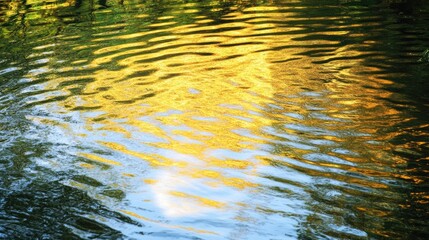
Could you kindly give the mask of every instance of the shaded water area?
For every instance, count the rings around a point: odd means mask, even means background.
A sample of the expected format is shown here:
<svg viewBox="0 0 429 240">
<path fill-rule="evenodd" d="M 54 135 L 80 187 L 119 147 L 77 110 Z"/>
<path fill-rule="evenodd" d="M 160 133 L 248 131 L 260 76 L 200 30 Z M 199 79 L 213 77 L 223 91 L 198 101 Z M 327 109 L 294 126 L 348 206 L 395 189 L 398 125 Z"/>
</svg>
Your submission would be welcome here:
<svg viewBox="0 0 429 240">
<path fill-rule="evenodd" d="M 429 5 L 427 1 L 364 1 L 326 0 L 278 1 L 228 0 L 1 0 L 0 9 L 0 239 L 429 239 L 429 64 L 418 60 L 424 50 L 429 48 Z"/>
</svg>

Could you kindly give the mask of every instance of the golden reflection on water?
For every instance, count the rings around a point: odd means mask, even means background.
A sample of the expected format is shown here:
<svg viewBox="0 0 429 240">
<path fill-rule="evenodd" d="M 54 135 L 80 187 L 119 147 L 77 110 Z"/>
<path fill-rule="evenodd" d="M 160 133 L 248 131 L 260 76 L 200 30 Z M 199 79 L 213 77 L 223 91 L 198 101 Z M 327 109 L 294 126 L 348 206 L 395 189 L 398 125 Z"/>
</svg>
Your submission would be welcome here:
<svg viewBox="0 0 429 240">
<path fill-rule="evenodd" d="M 71 96 L 64 101 L 64 108 L 85 112 L 94 110 L 99 113 L 96 117 L 85 117 L 87 134 L 98 132 L 118 135 L 133 142 L 133 147 L 116 140 L 97 139 L 97 143 L 118 153 L 136 158 L 154 168 L 156 174 L 140 179 L 141 184 L 148 184 L 156 203 L 167 217 L 180 217 L 204 214 L 215 211 L 233 209 L 243 203 L 244 191 L 256 190 L 258 185 L 253 178 L 266 163 L 263 159 L 272 155 L 263 148 L 274 140 L 262 130 L 282 122 L 295 123 L 295 119 L 274 112 L 267 112 L 268 105 L 273 104 L 301 116 L 308 116 L 308 105 L 316 104 L 329 114 L 327 119 L 339 123 L 344 120 L 355 121 L 359 113 L 353 114 L 357 109 L 365 111 L 379 106 L 379 102 L 374 102 L 372 93 L 358 85 L 353 89 L 347 89 L 350 85 L 334 80 L 357 75 L 352 71 L 363 71 L 360 58 L 352 58 L 364 53 L 343 48 L 336 49 L 337 54 L 317 59 L 330 62 L 322 65 L 315 64 L 313 59 L 301 55 L 310 45 L 335 46 L 339 42 L 335 40 L 317 40 L 299 41 L 304 47 L 294 46 L 295 40 L 306 36 L 297 34 L 276 36 L 283 30 L 274 23 L 286 17 L 293 18 L 293 14 L 286 12 L 278 13 L 274 7 L 256 7 L 224 16 L 229 22 L 212 25 L 205 25 L 212 21 L 196 14 L 197 23 L 178 25 L 168 12 L 155 23 L 148 25 L 146 31 L 124 34 L 114 37 L 124 42 L 97 49 L 93 53 L 95 57 L 84 64 L 84 69 L 94 69 L 91 76 L 92 81 L 88 82 L 80 95 Z M 306 173 L 346 180 L 350 183 L 377 188 L 386 188 L 383 184 L 365 180 L 305 169 Z M 342 169 L 346 167 L 342 164 L 314 162 L 303 157 L 310 151 L 297 148 L 291 156 L 307 164 Z M 94 153 L 81 152 L 80 156 L 93 162 L 121 167 L 122 162 Z M 291 98 L 284 103 L 277 101 L 278 95 L 297 96 L 306 91 L 328 96 L 326 100 L 303 96 Z M 308 117 L 308 126 L 321 124 L 334 131 L 341 130 L 341 124 L 329 124 L 326 119 L 313 119 Z M 110 36 L 102 32 L 94 34 L 93 43 L 110 41 Z M 321 139 L 338 142 L 345 141 L 329 133 Z M 344 35 L 349 32 L 329 29 L 324 34 Z M 74 51 L 80 51 L 93 48 L 92 43 L 82 46 L 75 46 Z M 156 151 L 150 151 L 134 146 L 141 144 L 153 147 Z M 75 66 L 64 66 L 59 72 L 72 72 Z M 65 79 L 48 82 L 51 89 Z M 283 129 L 286 133 L 296 135 L 296 129 Z M 110 25 L 106 30 L 120 28 L 123 24 Z M 301 26 L 294 26 L 287 31 L 301 31 Z M 354 162 L 362 160 L 348 156 L 343 157 Z M 84 79 L 88 76 L 74 76 L 74 80 Z M 355 98 L 356 93 L 363 94 L 365 98 Z M 333 79 L 327 84 L 319 79 Z M 220 194 L 227 188 L 228 195 Z M 143 176 L 128 174 L 139 179 Z M 374 85 L 379 84 L 378 79 L 374 79 Z M 109 70 L 109 64 L 117 66 Z M 359 169 L 363 174 L 369 171 Z M 235 169 L 233 174 L 227 169 Z"/>
<path fill-rule="evenodd" d="M 259 151 L 265 142 L 261 132 L 262 127 L 271 125 L 271 120 L 263 115 L 261 108 L 271 101 L 274 92 L 271 75 L 270 64 L 267 60 L 267 53 L 260 51 L 269 48 L 273 38 L 241 37 L 255 34 L 255 26 L 249 23 L 237 21 L 214 26 L 180 26 L 168 28 L 168 36 L 147 38 L 165 30 L 157 30 L 121 35 L 121 39 L 132 39 L 136 41 L 103 48 L 94 52 L 95 56 L 101 55 L 88 64 L 88 68 L 94 68 L 115 60 L 120 67 L 119 70 L 100 69 L 94 72 L 92 82 L 87 85 L 79 100 L 68 108 L 95 108 L 104 114 L 95 118 L 87 118 L 87 127 L 91 132 L 94 124 L 101 125 L 98 130 L 115 132 L 142 144 L 152 145 L 158 149 L 154 154 L 130 148 L 118 142 L 98 141 L 103 145 L 121 153 L 135 157 L 158 169 L 156 175 L 142 180 L 141 184 L 149 183 L 157 204 L 168 217 L 190 216 L 233 207 L 243 200 L 230 194 L 226 196 L 211 194 L 210 199 L 203 196 L 228 188 L 238 196 L 241 191 L 258 186 L 251 177 L 263 163 L 260 158 L 266 153 Z M 116 161 L 103 158 L 94 154 L 81 153 L 89 159 L 111 165 L 119 165 Z M 155 138 L 156 142 L 146 141 L 133 136 L 135 132 L 147 134 Z M 243 172 L 247 177 L 236 177 L 228 173 L 225 169 L 233 169 Z M 170 22 L 162 24 L 152 24 L 148 27 L 156 29 Z M 231 18 L 239 19 L 244 15 L 235 13 Z M 216 33 L 216 29 L 233 29 Z M 245 16 L 256 17 L 256 13 Z M 237 159 L 229 157 L 237 155 Z M 151 42 L 156 43 L 147 46 Z"/>
<path fill-rule="evenodd" d="M 45 92 L 26 102 L 29 106 L 43 105 L 51 112 L 71 115 L 69 122 L 47 117 L 27 116 L 33 123 L 62 129 L 66 140 L 89 143 L 90 147 L 80 147 L 75 155 L 85 176 L 70 180 L 69 185 L 91 193 L 99 199 L 113 198 L 114 206 L 126 215 L 165 227 L 212 235 L 219 232 L 198 229 L 174 220 L 196 217 L 203 219 L 231 219 L 258 224 L 257 220 L 242 213 L 250 209 L 260 214 L 294 216 L 300 207 L 314 213 L 331 215 L 331 209 L 315 206 L 312 202 L 350 202 L 348 206 L 340 211 L 339 216 L 351 209 L 357 213 L 382 218 L 391 215 L 402 195 L 391 190 L 391 179 L 402 179 L 422 183 L 423 179 L 400 172 L 386 171 L 394 166 L 404 167 L 408 161 L 392 154 L 389 140 L 403 133 L 390 130 L 403 121 L 411 121 L 404 114 L 383 99 L 395 98 L 395 93 L 385 88 L 395 84 L 383 70 L 383 65 L 366 64 L 365 59 L 373 57 L 381 61 L 386 60 L 384 55 L 369 49 L 379 42 L 366 40 L 352 44 L 342 44 L 343 38 L 366 36 L 361 32 L 362 23 L 337 26 L 318 22 L 347 20 L 346 16 L 323 17 L 306 20 L 294 7 L 254 7 L 228 13 L 217 22 L 198 11 L 195 4 L 185 4 L 182 10 L 168 9 L 158 16 L 137 12 L 132 16 L 143 22 L 129 32 L 130 23 L 124 20 L 103 23 L 115 11 L 109 8 L 98 11 L 85 44 L 72 44 L 72 61 L 56 69 L 53 62 L 59 61 L 52 52 L 60 51 L 63 42 L 80 40 L 80 35 L 58 35 L 56 42 L 32 48 L 36 53 L 27 58 L 35 67 L 24 76 L 35 83 L 43 76 L 49 80 L 38 84 Z M 366 206 L 366 201 L 350 201 L 347 197 L 356 198 L 375 190 L 372 196 L 393 201 L 374 206 Z M 93 193 L 102 185 L 121 190 L 111 195 Z M 56 7 L 74 6 L 75 1 L 67 1 Z M 334 194 L 324 200 L 323 191 Z M 427 201 L 427 195 L 420 194 L 421 201 Z M 53 9 L 54 5 L 43 7 L 43 11 Z M 288 198 L 294 198 L 293 204 L 288 205 Z M 294 213 L 284 213 L 286 206 Z M 105 180 L 97 183 L 90 178 Z M 384 27 L 373 22 L 373 27 Z M 394 150 L 410 153 L 407 149 Z M 311 216 L 306 219 L 312 225 Z"/>
</svg>

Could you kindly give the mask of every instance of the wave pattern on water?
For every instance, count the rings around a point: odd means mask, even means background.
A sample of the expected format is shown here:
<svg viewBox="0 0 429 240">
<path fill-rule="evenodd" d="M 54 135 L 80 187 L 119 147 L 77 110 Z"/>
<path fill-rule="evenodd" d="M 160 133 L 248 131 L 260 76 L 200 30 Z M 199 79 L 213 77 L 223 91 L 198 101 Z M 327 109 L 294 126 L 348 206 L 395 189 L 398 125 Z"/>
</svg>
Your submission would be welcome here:
<svg viewBox="0 0 429 240">
<path fill-rule="evenodd" d="M 376 5 L 331 1 L 321 4 L 317 1 L 149 1 L 35 1 L 24 4 L 16 0 L 0 3 L 1 45 L 0 76 L 0 167 L 0 191 L 0 237 L 140 238 L 239 239 L 273 239 L 282 238 L 317 239 L 395 239 L 427 236 L 428 170 L 427 160 L 428 144 L 427 84 L 422 79 L 429 77 L 424 65 L 414 63 L 429 37 L 425 31 L 429 10 L 418 2 L 419 10 L 409 9 L 401 14 L 394 12 L 401 7 L 382 0 Z M 406 84 L 411 78 L 417 86 Z"/>
</svg>

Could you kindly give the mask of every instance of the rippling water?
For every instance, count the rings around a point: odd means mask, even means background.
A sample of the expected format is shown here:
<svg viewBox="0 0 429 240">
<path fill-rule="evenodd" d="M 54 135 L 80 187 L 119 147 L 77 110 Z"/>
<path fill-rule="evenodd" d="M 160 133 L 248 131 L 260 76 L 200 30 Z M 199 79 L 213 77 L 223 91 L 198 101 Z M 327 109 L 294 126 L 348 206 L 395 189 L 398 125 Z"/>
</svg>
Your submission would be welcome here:
<svg viewBox="0 0 429 240">
<path fill-rule="evenodd" d="M 429 210 L 429 65 L 417 61 L 429 46 L 429 8 L 426 1 L 336 1 L 176 0 L 87 0 L 2 0 L 0 6 L 0 238 L 11 239 L 334 239 L 427 239 Z"/>
</svg>

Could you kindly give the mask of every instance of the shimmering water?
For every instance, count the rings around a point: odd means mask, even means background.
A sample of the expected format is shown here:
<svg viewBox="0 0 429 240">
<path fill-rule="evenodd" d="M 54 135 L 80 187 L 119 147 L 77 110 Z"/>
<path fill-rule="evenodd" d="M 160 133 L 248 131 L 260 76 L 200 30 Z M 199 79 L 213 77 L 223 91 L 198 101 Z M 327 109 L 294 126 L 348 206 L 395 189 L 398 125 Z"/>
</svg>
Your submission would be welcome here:
<svg viewBox="0 0 429 240">
<path fill-rule="evenodd" d="M 429 4 L 425 1 L 265 0 L 163 0 L 1 0 L 0 6 L 0 239 L 427 239 L 429 235 L 429 64 L 417 61 L 429 46 Z"/>
</svg>

